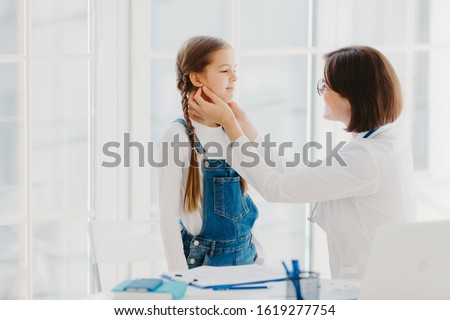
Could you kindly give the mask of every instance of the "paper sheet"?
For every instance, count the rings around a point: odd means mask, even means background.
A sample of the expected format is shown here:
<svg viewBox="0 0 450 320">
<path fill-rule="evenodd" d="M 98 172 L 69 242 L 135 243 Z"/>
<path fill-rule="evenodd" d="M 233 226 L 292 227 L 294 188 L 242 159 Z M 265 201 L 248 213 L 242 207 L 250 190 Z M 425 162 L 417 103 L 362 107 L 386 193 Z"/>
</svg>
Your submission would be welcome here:
<svg viewBox="0 0 450 320">
<path fill-rule="evenodd" d="M 252 282 L 263 282 L 278 279 L 286 278 L 286 274 L 284 272 L 272 269 L 256 264 L 250 265 L 235 266 L 223 267 L 203 266 L 185 271 L 175 272 L 167 272 L 163 274 L 163 277 L 178 281 L 182 281 L 191 285 L 205 288 L 215 286 L 240 284 Z"/>
</svg>

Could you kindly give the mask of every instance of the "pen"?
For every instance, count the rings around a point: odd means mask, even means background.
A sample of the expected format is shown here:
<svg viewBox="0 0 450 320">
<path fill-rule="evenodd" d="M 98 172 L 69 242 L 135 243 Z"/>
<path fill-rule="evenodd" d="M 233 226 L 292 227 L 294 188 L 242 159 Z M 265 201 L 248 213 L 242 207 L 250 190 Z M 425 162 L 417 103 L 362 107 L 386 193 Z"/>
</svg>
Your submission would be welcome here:
<svg viewBox="0 0 450 320">
<path fill-rule="evenodd" d="M 236 286 L 234 287 L 221 287 L 213 288 L 213 290 L 243 290 L 260 289 L 267 289 L 270 287 L 266 286 Z"/>
<path fill-rule="evenodd" d="M 300 270 L 298 260 L 292 260 L 292 263 L 294 276 L 298 276 L 300 274 Z"/>
<path fill-rule="evenodd" d="M 292 275 L 292 281 L 296 292 L 296 296 L 297 300 L 303 300 L 302 293 L 301 295 L 300 278 L 300 270 L 298 260 L 292 260 L 292 266 L 293 270 Z"/>
<path fill-rule="evenodd" d="M 290 276 L 291 273 L 288 269 L 284 261 L 282 261 L 283 266 L 286 272 L 287 276 Z"/>
</svg>

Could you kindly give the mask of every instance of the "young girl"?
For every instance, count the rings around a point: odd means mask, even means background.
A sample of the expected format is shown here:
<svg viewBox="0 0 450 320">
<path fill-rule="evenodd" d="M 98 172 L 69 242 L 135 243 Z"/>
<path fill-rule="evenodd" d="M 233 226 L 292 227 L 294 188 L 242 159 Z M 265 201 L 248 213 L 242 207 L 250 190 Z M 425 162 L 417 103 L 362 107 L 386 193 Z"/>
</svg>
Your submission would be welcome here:
<svg viewBox="0 0 450 320">
<path fill-rule="evenodd" d="M 252 264 L 256 259 L 255 240 L 252 234 L 252 228 L 258 216 L 258 211 L 252 200 L 246 193 L 246 182 L 225 162 L 226 152 L 229 141 L 222 127 L 212 122 L 197 122 L 189 120 L 188 107 L 188 97 L 200 87 L 206 85 L 225 101 L 230 104 L 233 100 L 237 78 L 236 71 L 236 60 L 232 47 L 223 40 L 212 37 L 200 36 L 188 39 L 180 49 L 177 56 L 177 86 L 181 93 L 181 101 L 184 118 L 175 120 L 163 135 L 162 144 L 167 144 L 161 150 L 168 159 L 168 165 L 159 169 L 159 194 L 161 230 L 169 270 L 182 270 L 204 265 L 221 266 Z"/>
</svg>

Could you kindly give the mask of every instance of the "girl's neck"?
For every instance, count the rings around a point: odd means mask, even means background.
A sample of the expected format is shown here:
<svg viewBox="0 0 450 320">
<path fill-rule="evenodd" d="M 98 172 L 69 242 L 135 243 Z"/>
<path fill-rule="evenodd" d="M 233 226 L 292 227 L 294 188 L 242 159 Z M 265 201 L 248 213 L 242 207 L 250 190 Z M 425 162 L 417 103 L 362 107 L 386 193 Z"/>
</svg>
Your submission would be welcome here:
<svg viewBox="0 0 450 320">
<path fill-rule="evenodd" d="M 203 120 L 197 120 L 199 121 L 195 121 L 201 124 L 206 126 L 216 128 L 214 127 L 219 127 L 220 125 L 216 123 Z"/>
</svg>

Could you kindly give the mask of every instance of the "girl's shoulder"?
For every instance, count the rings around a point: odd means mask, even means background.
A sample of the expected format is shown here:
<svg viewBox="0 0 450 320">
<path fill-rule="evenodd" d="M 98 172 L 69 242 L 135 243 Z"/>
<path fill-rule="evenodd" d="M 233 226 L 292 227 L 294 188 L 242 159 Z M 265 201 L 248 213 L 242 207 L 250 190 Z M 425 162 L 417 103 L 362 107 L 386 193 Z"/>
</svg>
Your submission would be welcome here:
<svg viewBox="0 0 450 320">
<path fill-rule="evenodd" d="M 166 141 L 171 142 L 173 141 L 188 142 L 188 136 L 185 129 L 184 125 L 178 122 L 172 122 L 166 127 L 162 136 L 162 141 Z"/>
</svg>

